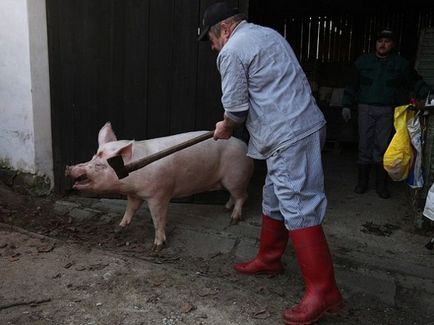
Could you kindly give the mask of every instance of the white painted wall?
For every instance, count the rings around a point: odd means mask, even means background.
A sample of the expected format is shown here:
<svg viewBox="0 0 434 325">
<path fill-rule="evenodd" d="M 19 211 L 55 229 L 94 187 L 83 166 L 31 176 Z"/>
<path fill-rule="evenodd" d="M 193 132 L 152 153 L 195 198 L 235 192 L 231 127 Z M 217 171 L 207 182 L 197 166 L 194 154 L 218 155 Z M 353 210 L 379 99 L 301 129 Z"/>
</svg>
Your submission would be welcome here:
<svg viewBox="0 0 434 325">
<path fill-rule="evenodd" d="M 42 176 L 48 177 L 53 187 L 53 172 L 49 83 L 47 32 L 45 0 L 0 0 L 0 161 L 13 169 Z"/>
</svg>

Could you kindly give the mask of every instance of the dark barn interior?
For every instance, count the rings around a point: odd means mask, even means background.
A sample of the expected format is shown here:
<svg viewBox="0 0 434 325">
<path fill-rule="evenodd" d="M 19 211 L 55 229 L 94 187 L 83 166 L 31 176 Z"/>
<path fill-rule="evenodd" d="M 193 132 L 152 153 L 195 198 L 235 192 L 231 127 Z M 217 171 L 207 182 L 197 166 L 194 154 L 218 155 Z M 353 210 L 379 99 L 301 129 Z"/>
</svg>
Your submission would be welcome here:
<svg viewBox="0 0 434 325">
<path fill-rule="evenodd" d="M 424 1 L 363 1 L 357 2 L 320 0 L 322 1 L 300 1 L 296 2 L 276 1 L 269 3 L 257 0 L 250 0 L 249 5 L 249 19 L 254 22 L 274 28 L 286 37 L 293 47 L 301 62 L 319 61 L 323 63 L 330 63 L 337 62 L 350 63 L 358 54 L 371 51 L 373 38 L 380 29 L 391 28 L 398 36 L 400 53 L 405 57 L 411 60 L 415 58 L 419 34 L 422 28 L 432 27 L 434 3 Z"/>
<path fill-rule="evenodd" d="M 337 144 L 347 143 L 354 144 L 357 140 L 357 124 L 354 120 L 347 124 L 343 123 L 341 116 L 341 110 L 340 101 L 352 62 L 361 54 L 372 52 L 376 33 L 383 29 L 391 29 L 397 34 L 398 42 L 397 46 L 400 54 L 414 64 L 416 57 L 421 29 L 434 26 L 434 5 L 421 1 L 365 1 L 361 2 L 337 1 L 301 1 L 297 2 L 277 1 L 270 3 L 254 0 L 250 0 L 249 5 L 249 17 L 250 21 L 271 27 L 279 31 L 288 40 L 297 56 L 309 80 L 318 103 L 326 116 L 328 124 L 327 135 L 328 141 Z"/>
</svg>

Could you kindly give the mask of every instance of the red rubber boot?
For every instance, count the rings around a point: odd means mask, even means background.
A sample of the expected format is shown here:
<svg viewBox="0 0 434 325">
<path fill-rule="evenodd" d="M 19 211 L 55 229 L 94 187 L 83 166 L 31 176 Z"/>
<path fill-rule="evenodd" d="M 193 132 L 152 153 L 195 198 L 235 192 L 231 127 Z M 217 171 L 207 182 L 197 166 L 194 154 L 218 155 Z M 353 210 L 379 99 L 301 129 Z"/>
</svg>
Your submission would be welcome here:
<svg viewBox="0 0 434 325">
<path fill-rule="evenodd" d="M 324 233 L 321 225 L 292 231 L 288 232 L 304 279 L 305 287 L 305 293 L 301 302 L 297 305 L 284 311 L 283 318 L 285 324 L 311 324 L 321 318 L 327 312 L 336 312 L 343 307 L 343 300 L 335 281 L 332 259 L 330 253 Z"/>
<path fill-rule="evenodd" d="M 281 258 L 287 246 L 288 238 L 288 231 L 285 226 L 283 221 L 274 220 L 263 214 L 259 250 L 257 256 L 252 260 L 246 263 L 235 264 L 234 269 L 238 272 L 251 275 L 264 273 L 266 274 L 275 275 L 283 271 L 283 266 L 281 262 Z"/>
</svg>

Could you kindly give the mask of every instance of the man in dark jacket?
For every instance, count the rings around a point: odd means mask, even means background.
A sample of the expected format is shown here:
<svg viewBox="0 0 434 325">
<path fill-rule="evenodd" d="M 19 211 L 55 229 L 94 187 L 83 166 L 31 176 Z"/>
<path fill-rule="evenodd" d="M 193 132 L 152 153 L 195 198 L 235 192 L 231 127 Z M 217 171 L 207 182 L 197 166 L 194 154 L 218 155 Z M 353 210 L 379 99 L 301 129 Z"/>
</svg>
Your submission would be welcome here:
<svg viewBox="0 0 434 325">
<path fill-rule="evenodd" d="M 372 165 L 376 171 L 376 192 L 382 198 L 386 199 L 391 197 L 386 186 L 387 174 L 383 167 L 383 157 L 394 132 L 394 107 L 409 103 L 410 97 L 415 97 L 421 99 L 427 96 L 429 88 L 405 58 L 398 55 L 395 51 L 395 36 L 391 30 L 383 30 L 377 35 L 375 53 L 362 55 L 354 62 L 354 69 L 350 84 L 346 88 L 344 94 L 342 116 L 346 122 L 351 118 L 351 108 L 357 105 L 358 115 L 359 141 L 358 168 L 358 182 L 354 190 L 358 195 L 366 192 L 368 188 L 369 173 Z"/>
</svg>

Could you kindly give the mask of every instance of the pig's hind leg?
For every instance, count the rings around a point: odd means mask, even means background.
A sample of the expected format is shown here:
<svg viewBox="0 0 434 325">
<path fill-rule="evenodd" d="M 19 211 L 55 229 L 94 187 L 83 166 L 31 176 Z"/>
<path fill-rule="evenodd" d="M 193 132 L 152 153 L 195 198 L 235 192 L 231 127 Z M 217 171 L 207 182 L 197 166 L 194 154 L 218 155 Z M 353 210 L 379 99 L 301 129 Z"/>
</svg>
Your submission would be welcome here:
<svg viewBox="0 0 434 325">
<path fill-rule="evenodd" d="M 241 219 L 242 221 L 242 208 L 248 197 L 247 192 L 245 191 L 230 191 L 230 197 L 225 206 L 226 209 L 231 209 L 233 206 L 230 223 L 232 225 L 237 224 Z"/>
<path fill-rule="evenodd" d="M 138 209 L 139 209 L 143 202 L 143 200 L 132 196 L 128 195 L 127 207 L 123 217 L 119 225 L 119 226 L 123 228 L 127 226 L 131 221 L 133 216 Z"/>
<path fill-rule="evenodd" d="M 222 179 L 221 184 L 224 188 L 230 192 L 230 197 L 228 201 L 225 206 L 229 210 L 233 205 L 233 211 L 232 211 L 230 224 L 233 225 L 238 223 L 242 218 L 242 209 L 244 204 L 247 200 L 248 196 L 247 190 L 249 182 L 253 169 L 253 164 L 240 164 L 239 168 L 235 169 L 230 169 L 224 174 Z"/>
<path fill-rule="evenodd" d="M 229 210 L 233 208 L 235 203 L 235 201 L 232 196 L 233 195 L 230 195 L 229 200 L 226 202 L 225 207 L 225 208 Z"/>
</svg>

